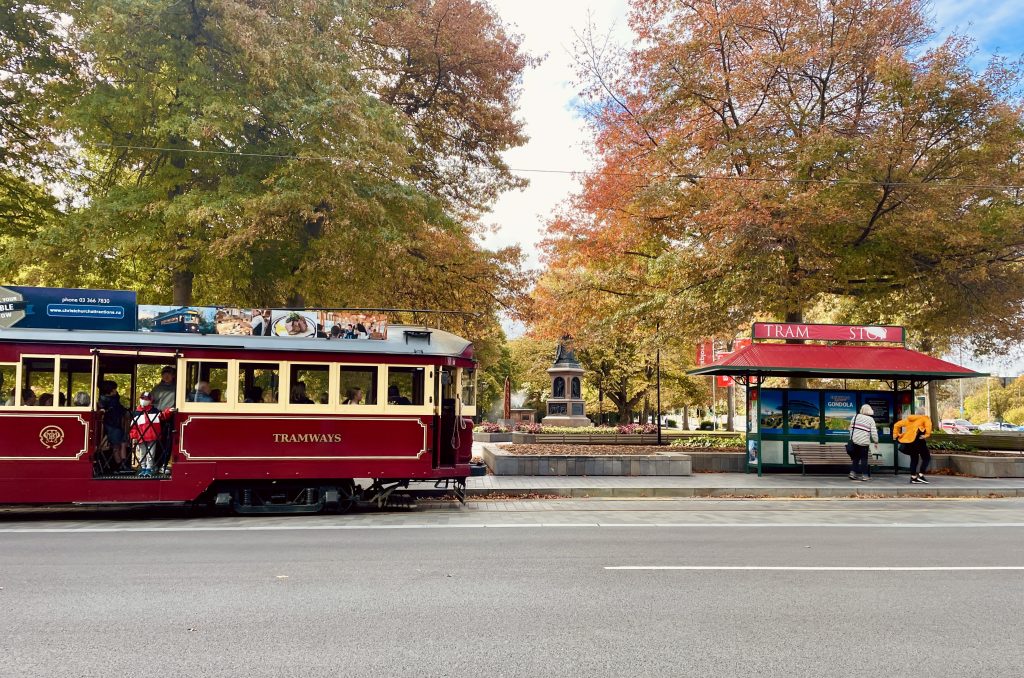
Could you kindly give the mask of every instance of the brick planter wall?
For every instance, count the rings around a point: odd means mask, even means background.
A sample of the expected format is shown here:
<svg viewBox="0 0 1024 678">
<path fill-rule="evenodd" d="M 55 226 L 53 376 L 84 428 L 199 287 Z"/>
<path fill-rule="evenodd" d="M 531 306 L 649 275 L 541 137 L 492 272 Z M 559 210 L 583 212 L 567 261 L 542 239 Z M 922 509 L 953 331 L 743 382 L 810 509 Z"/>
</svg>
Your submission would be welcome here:
<svg viewBox="0 0 1024 678">
<path fill-rule="evenodd" d="M 492 446 L 483 446 L 483 460 L 495 475 L 585 476 L 687 476 L 692 474 L 692 465 L 689 455 L 667 452 L 653 455 L 591 456 L 565 455 L 513 455 Z"/>
<path fill-rule="evenodd" d="M 473 431 L 473 440 L 477 442 L 491 443 L 506 442 L 511 442 L 513 434 L 511 432 L 501 433 L 487 433 Z"/>
</svg>

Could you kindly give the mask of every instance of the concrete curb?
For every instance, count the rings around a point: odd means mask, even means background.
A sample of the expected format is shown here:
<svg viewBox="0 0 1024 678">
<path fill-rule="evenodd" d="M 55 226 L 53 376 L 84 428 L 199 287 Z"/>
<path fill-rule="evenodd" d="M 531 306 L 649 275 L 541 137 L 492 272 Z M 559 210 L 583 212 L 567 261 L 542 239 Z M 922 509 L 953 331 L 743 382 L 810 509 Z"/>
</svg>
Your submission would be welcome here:
<svg viewBox="0 0 1024 678">
<path fill-rule="evenodd" d="M 804 487 L 780 488 L 667 487 L 565 487 L 559 488 L 545 487 L 523 488 L 468 488 L 466 494 L 474 497 L 527 495 L 532 494 L 570 498 L 800 498 L 898 498 L 906 497 L 927 498 L 1007 498 L 1024 497 L 1024 489 L 1012 488 L 975 488 L 925 487 L 915 486 L 905 488 L 883 487 L 857 487 L 853 488 L 833 487 L 808 488 Z"/>
</svg>

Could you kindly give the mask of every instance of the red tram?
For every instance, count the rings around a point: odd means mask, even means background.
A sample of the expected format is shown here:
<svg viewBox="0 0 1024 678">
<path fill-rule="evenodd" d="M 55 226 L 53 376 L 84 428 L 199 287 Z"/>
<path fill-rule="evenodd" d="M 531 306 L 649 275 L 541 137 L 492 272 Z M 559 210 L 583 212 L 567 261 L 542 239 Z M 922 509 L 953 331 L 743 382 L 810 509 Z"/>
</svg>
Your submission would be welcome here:
<svg viewBox="0 0 1024 678">
<path fill-rule="evenodd" d="M 0 503 L 131 503 L 170 502 L 215 504 L 243 513 L 343 511 L 359 500 L 384 504 L 394 490 L 429 481 L 433 488 L 451 489 L 461 501 L 470 467 L 477 373 L 471 342 L 444 331 L 410 326 L 391 326 L 386 340 L 334 341 L 276 337 L 11 329 L 0 331 Z M 117 444 L 105 422 L 98 390 L 115 385 L 130 414 L 144 392 L 162 390 L 164 401 L 174 405 L 160 443 L 163 458 L 150 476 L 128 462 L 117 465 Z"/>
</svg>

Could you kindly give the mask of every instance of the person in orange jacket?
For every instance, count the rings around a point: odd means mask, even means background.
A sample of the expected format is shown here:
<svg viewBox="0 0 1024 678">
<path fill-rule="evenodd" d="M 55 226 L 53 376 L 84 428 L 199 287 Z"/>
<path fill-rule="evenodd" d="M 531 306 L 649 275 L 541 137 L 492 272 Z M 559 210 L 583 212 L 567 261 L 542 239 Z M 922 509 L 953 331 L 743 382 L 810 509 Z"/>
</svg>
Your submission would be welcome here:
<svg viewBox="0 0 1024 678">
<path fill-rule="evenodd" d="M 930 463 L 930 453 L 927 446 L 926 439 L 932 434 L 932 421 L 928 416 L 912 414 L 896 422 L 893 428 L 893 437 L 900 443 L 901 451 L 911 457 L 911 476 L 910 483 L 917 484 L 930 482 L 923 476 Z"/>
</svg>

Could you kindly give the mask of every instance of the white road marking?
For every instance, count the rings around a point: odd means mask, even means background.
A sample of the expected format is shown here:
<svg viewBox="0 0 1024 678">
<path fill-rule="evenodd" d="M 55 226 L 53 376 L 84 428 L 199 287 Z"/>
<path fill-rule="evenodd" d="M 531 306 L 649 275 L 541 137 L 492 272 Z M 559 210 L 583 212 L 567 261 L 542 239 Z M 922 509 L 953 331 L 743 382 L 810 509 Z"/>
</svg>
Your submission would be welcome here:
<svg viewBox="0 0 1024 678">
<path fill-rule="evenodd" d="M 1024 523 L 874 523 L 722 523 L 617 523 L 594 522 L 590 523 L 491 523 L 425 524 L 313 524 L 247 525 L 170 525 L 160 526 L 56 527 L 48 528 L 24 527 L 0 528 L 0 534 L 61 534 L 187 532 L 304 531 L 367 530 L 470 529 L 561 528 L 646 528 L 707 529 L 744 528 L 751 529 L 834 528 L 925 529 L 1008 528 L 1024 528 Z"/>
<path fill-rule="evenodd" d="M 711 566 L 693 565 L 691 566 L 607 566 L 604 570 L 675 570 L 698 571 L 816 571 L 829 572 L 928 571 L 1024 571 L 1024 566 Z"/>
</svg>

